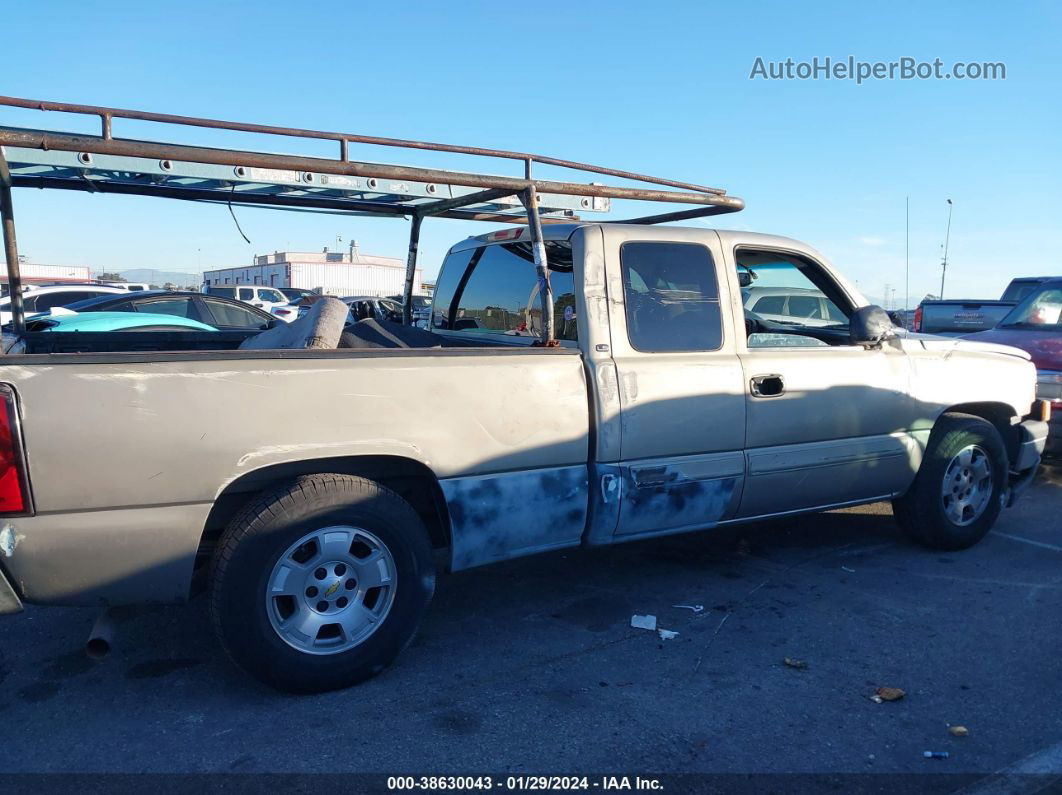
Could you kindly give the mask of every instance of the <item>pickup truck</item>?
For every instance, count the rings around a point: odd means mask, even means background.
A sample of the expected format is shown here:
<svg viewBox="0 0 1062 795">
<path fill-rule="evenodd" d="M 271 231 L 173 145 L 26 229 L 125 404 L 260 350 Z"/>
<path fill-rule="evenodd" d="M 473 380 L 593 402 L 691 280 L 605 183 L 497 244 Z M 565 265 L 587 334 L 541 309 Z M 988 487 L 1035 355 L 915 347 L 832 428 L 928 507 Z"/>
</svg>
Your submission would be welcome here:
<svg viewBox="0 0 1062 795">
<path fill-rule="evenodd" d="M 977 333 L 996 327 L 1020 301 L 1053 277 L 1019 277 L 1012 280 L 998 300 L 964 299 L 924 300 L 915 311 L 913 327 L 917 332 L 950 336 L 959 336 Z"/>
<path fill-rule="evenodd" d="M 267 684 L 299 693 L 350 686 L 383 670 L 410 641 L 432 597 L 437 562 L 454 571 L 565 547 L 596 546 L 890 499 L 900 528 L 928 548 L 956 550 L 979 542 L 1036 471 L 1046 435 L 1045 406 L 1035 400 L 1036 373 L 1027 353 L 1001 345 L 918 335 L 899 330 L 819 253 L 796 240 L 748 232 L 633 224 L 579 222 L 544 226 L 556 345 L 539 345 L 544 313 L 536 299 L 543 287 L 527 226 L 470 238 L 449 249 L 434 293 L 431 331 L 408 329 L 388 346 L 290 350 L 206 350 L 195 332 L 179 336 L 183 350 L 132 350 L 95 349 L 84 336 L 76 349 L 28 339 L 25 354 L 0 357 L 0 606 L 180 603 L 205 590 L 220 643 L 238 665 Z M 745 308 L 742 293 L 754 277 L 763 288 L 799 286 L 822 293 L 839 314 L 826 323 L 772 322 Z M 209 345 L 235 348 L 239 335 L 217 332 Z"/>
</svg>

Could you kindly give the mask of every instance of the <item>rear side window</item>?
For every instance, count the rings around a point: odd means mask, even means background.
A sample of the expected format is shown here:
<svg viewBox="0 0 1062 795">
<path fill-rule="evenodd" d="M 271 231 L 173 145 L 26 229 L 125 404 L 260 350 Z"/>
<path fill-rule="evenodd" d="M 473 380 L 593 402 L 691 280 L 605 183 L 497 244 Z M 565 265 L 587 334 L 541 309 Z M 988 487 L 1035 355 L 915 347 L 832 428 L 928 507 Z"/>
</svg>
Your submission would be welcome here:
<svg viewBox="0 0 1062 795">
<path fill-rule="evenodd" d="M 165 298 L 150 300 L 134 301 L 135 311 L 143 313 L 151 313 L 172 315 L 196 320 L 200 320 L 199 314 L 192 300 L 187 297 Z"/>
<path fill-rule="evenodd" d="M 632 348 L 642 352 L 705 351 L 717 350 L 722 344 L 722 324 L 714 262 L 708 249 L 701 244 L 640 241 L 624 243 L 619 250 L 623 275 L 628 336 Z"/>
<path fill-rule="evenodd" d="M 213 317 L 212 321 L 208 319 L 204 319 L 206 323 L 211 323 L 216 326 L 221 326 L 243 328 L 264 328 L 270 321 L 258 314 L 237 304 L 232 304 L 204 297 L 203 300 Z"/>
<path fill-rule="evenodd" d="M 64 291 L 60 292 L 47 293 L 36 296 L 34 304 L 34 310 L 38 312 L 44 312 L 54 307 L 63 307 L 69 304 L 90 298 L 97 297 L 101 293 L 88 291 Z"/>
<path fill-rule="evenodd" d="M 215 295 L 231 299 L 235 299 L 235 287 L 226 287 L 212 286 L 207 289 L 207 294 Z"/>
<path fill-rule="evenodd" d="M 751 311 L 763 314 L 784 314 L 785 310 L 785 296 L 780 295 L 778 296 L 766 296 L 760 299 L 751 307 Z"/>
<path fill-rule="evenodd" d="M 239 300 L 244 301 L 250 301 L 254 300 L 254 288 L 239 288 L 238 292 L 238 296 Z"/>
<path fill-rule="evenodd" d="M 472 253 L 462 252 L 448 260 L 434 300 L 434 322 L 437 327 L 474 334 L 537 338 L 542 334 L 541 293 L 529 243 L 488 244 Z M 547 241 L 547 260 L 550 266 L 550 281 L 554 305 L 554 334 L 557 339 L 577 341 L 575 294 L 571 247 L 567 241 Z M 459 257 L 468 258 L 468 265 L 462 269 Z"/>
</svg>

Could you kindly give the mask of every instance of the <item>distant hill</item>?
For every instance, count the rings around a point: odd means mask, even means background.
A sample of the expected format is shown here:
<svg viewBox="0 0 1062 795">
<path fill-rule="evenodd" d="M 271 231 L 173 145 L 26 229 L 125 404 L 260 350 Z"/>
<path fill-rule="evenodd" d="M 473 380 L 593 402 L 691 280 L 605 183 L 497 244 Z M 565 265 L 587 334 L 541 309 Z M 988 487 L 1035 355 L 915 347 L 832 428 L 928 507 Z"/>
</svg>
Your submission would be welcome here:
<svg viewBox="0 0 1062 795">
<path fill-rule="evenodd" d="M 181 286 L 196 286 L 202 283 L 202 272 L 178 272 L 144 268 L 123 270 L 117 272 L 128 282 L 142 282 L 159 285 L 169 282 Z M 106 272 L 116 272 L 109 269 L 101 269 L 93 272 L 93 277 L 98 277 L 99 273 Z"/>
</svg>

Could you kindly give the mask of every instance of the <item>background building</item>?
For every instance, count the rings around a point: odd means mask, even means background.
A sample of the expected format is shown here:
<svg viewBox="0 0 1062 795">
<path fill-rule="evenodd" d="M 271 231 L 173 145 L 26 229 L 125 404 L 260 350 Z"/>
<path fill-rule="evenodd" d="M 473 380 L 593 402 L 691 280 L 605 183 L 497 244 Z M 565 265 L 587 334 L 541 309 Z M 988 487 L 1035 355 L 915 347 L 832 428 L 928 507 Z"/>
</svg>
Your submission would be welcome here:
<svg viewBox="0 0 1062 795">
<path fill-rule="evenodd" d="M 250 284 L 308 289 L 328 295 L 345 296 L 359 295 L 386 296 L 403 293 L 406 262 L 398 258 L 361 254 L 354 242 L 347 250 L 333 251 L 326 247 L 320 252 L 280 252 L 254 256 L 254 265 L 203 271 L 203 283 L 211 286 L 243 284 Z M 424 294 L 423 270 L 418 268 L 415 275 L 414 294 Z"/>
<path fill-rule="evenodd" d="M 90 277 L 90 270 L 88 266 L 68 266 L 52 265 L 22 262 L 20 266 L 20 274 L 24 284 L 36 284 L 53 282 L 76 283 L 87 283 L 93 281 Z M 4 286 L 4 294 L 6 294 L 7 275 L 6 268 L 0 266 L 0 281 Z"/>
</svg>

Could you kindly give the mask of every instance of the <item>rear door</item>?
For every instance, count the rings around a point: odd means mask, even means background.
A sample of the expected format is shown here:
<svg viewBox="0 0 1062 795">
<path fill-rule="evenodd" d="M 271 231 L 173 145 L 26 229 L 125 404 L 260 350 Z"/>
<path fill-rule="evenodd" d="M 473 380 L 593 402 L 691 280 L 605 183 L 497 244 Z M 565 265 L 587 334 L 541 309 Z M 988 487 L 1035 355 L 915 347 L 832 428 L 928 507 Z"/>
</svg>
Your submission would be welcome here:
<svg viewBox="0 0 1062 795">
<path fill-rule="evenodd" d="M 712 526 L 735 515 L 744 479 L 745 406 L 741 365 L 736 352 L 728 282 L 717 275 L 721 256 L 717 234 L 705 229 L 602 227 L 611 330 L 611 350 L 620 414 L 619 461 L 598 463 L 604 497 L 616 506 L 615 541 Z M 610 385 L 598 383 L 599 393 Z"/>
</svg>

